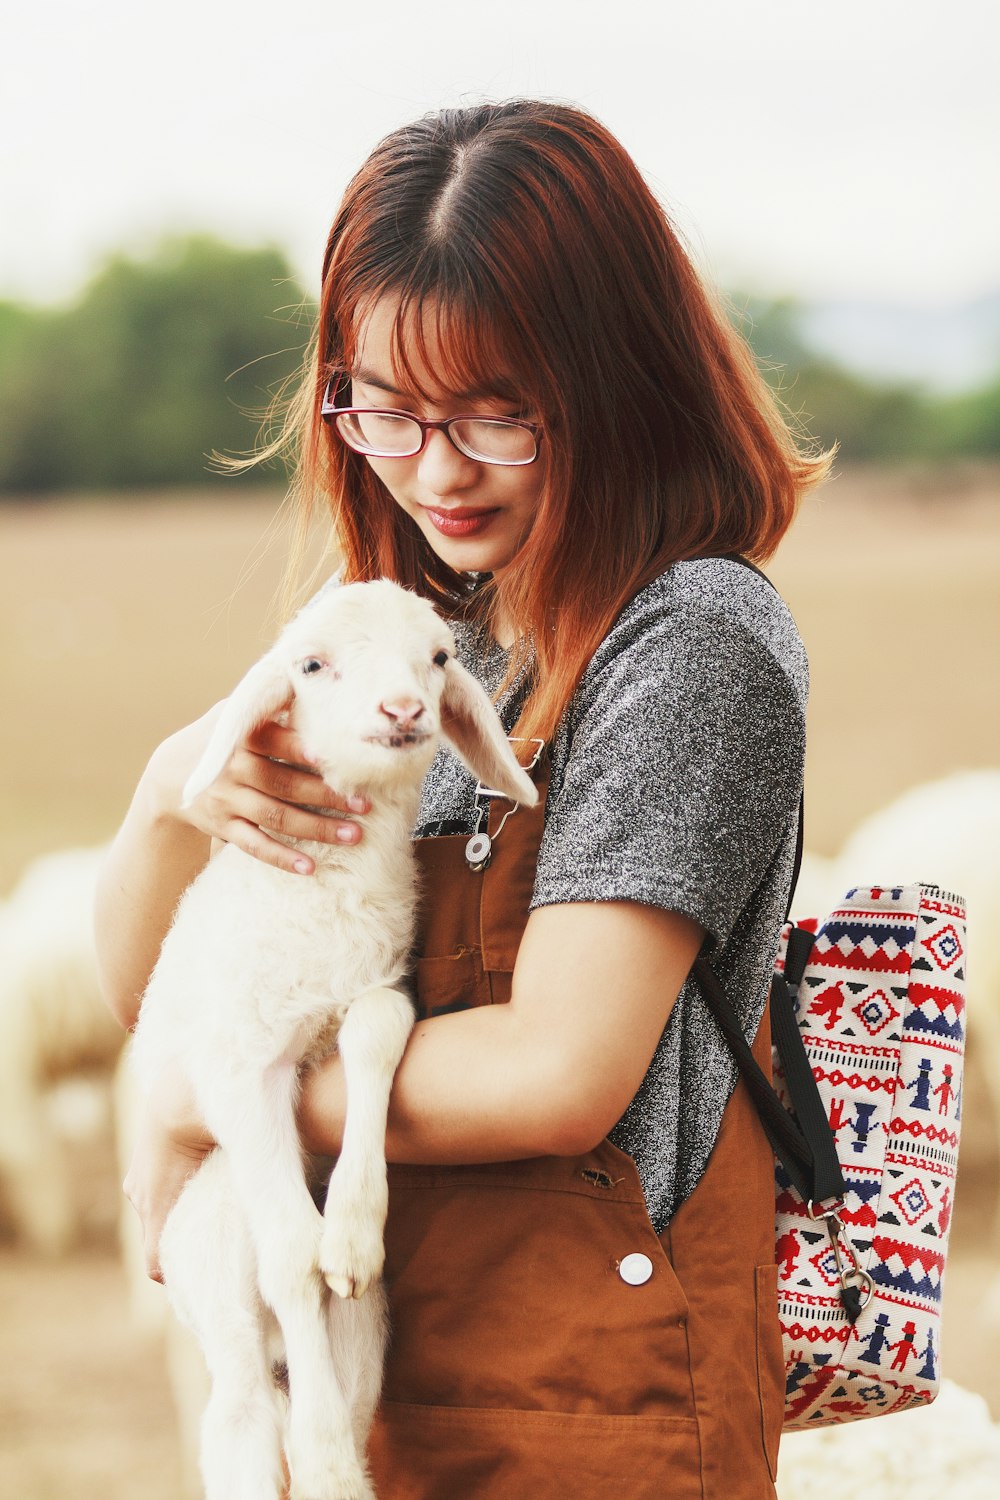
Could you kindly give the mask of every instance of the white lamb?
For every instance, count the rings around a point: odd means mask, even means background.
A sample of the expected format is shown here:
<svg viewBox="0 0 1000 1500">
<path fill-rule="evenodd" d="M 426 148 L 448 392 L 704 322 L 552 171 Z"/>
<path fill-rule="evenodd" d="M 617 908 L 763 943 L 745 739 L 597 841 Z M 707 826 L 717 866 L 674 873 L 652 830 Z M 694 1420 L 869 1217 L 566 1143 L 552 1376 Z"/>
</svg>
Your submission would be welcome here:
<svg viewBox="0 0 1000 1500">
<path fill-rule="evenodd" d="M 537 801 L 534 786 L 517 764 L 489 698 L 456 659 L 453 636 L 429 603 L 385 581 L 327 590 L 298 615 L 237 687 L 184 793 L 189 801 L 214 780 L 248 731 L 292 702 L 290 720 L 328 784 L 343 794 L 365 793 L 373 803 L 358 846 L 303 845 L 318 867 L 312 877 L 281 872 L 227 844 L 190 887 L 180 904 L 143 1001 L 133 1054 L 143 1085 L 152 1088 L 163 1066 L 179 1064 L 190 1079 L 208 1127 L 219 1143 L 186 1186 L 164 1228 L 160 1259 L 172 1306 L 197 1332 L 214 1383 L 202 1431 L 202 1472 L 208 1500 L 277 1500 L 283 1492 L 282 1447 L 290 1470 L 292 1500 L 360 1500 L 373 1494 L 363 1455 L 379 1391 L 386 1322 L 380 1283 L 387 1198 L 384 1140 L 390 1085 L 413 1023 L 412 1005 L 400 985 L 414 937 L 415 867 L 411 839 L 423 779 L 442 734 L 481 780 L 523 805 Z M 337 1048 L 342 1058 L 349 1096 L 348 1122 L 321 1218 L 308 1191 L 294 1117 L 301 1070 Z M 269 1309 L 278 1321 L 288 1370 L 287 1418 L 273 1388 Z"/>
</svg>

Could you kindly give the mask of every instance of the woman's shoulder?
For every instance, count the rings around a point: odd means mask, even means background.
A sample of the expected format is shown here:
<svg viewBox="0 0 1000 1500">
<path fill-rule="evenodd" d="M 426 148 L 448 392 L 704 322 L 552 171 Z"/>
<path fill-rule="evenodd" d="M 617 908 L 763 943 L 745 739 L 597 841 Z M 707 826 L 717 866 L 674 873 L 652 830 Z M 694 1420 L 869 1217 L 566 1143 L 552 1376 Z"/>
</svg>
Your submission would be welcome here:
<svg viewBox="0 0 1000 1500">
<path fill-rule="evenodd" d="M 735 671 L 745 659 L 763 660 L 788 678 L 804 711 L 808 690 L 808 662 L 804 646 L 788 605 L 766 578 L 744 564 L 723 556 L 678 561 L 643 587 L 623 609 L 594 656 L 580 686 L 583 691 L 618 680 L 669 671 L 672 676 L 689 664 L 692 672 L 712 660 L 729 663 Z"/>
</svg>

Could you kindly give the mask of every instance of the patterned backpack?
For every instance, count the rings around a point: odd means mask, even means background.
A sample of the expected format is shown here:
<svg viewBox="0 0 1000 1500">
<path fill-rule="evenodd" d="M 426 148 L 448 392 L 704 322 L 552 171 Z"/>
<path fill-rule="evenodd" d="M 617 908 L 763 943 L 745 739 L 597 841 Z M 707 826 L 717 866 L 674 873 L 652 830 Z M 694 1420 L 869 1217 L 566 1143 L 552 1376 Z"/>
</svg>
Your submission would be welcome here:
<svg viewBox="0 0 1000 1500">
<path fill-rule="evenodd" d="M 815 1217 L 780 1161 L 777 1168 L 777 1253 L 780 1259 L 779 1314 L 788 1360 L 785 1425 L 794 1429 L 909 1408 L 934 1399 L 939 1383 L 941 1294 L 957 1167 L 964 1039 L 965 909 L 961 898 L 932 886 L 912 884 L 906 887 L 861 887 L 851 890 L 821 926 L 813 920 L 785 930 L 778 960 L 787 991 L 793 989 L 797 1026 L 836 1146 L 845 1184 L 840 1209 Z M 794 1098 L 779 1057 L 775 1068 L 778 1097 L 794 1108 Z M 844 1287 L 858 1287 L 857 1314 L 840 1296 Z"/>
<path fill-rule="evenodd" d="M 750 1090 L 776 1154 L 776 1258 L 779 1264 L 778 1312 L 786 1356 L 785 1429 L 809 1428 L 916 1407 L 934 1400 L 939 1385 L 941 1293 L 957 1166 L 964 1040 L 965 910 L 962 898 L 929 885 L 855 887 L 824 921 L 802 921 L 783 930 L 771 995 L 775 1089 L 755 1063 L 731 1005 L 704 957 L 694 971 Z"/>
<path fill-rule="evenodd" d="M 774 1088 L 756 1064 L 735 1014 L 706 957 L 697 959 L 693 972 L 746 1081 L 776 1155 L 776 1259 L 779 1265 L 778 1312 L 786 1358 L 785 1429 L 804 1429 L 912 1408 L 932 1401 L 939 1389 L 941 1294 L 957 1167 L 965 1028 L 965 906 L 962 897 L 928 884 L 857 886 L 825 920 L 787 921 L 802 859 L 803 807 L 800 803 L 795 865 L 771 992 Z"/>
</svg>

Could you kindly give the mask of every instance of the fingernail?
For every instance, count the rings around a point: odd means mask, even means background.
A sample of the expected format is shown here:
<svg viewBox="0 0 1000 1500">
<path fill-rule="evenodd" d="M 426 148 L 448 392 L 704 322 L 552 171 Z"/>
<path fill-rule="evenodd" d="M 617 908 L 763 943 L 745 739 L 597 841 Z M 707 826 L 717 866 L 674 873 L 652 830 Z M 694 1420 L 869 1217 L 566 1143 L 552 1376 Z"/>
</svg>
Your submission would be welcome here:
<svg viewBox="0 0 1000 1500">
<path fill-rule="evenodd" d="M 309 874 L 311 871 L 311 865 L 306 859 L 298 859 L 294 861 L 294 868 L 298 873 Z"/>
<path fill-rule="evenodd" d="M 358 795 L 353 795 L 348 797 L 347 802 L 347 807 L 352 811 L 359 813 L 363 813 L 367 811 L 369 807 L 368 801 L 365 797 Z"/>
<path fill-rule="evenodd" d="M 353 825 L 342 823 L 336 828 L 336 837 L 339 842 L 352 843 L 356 841 L 357 835 Z"/>
</svg>

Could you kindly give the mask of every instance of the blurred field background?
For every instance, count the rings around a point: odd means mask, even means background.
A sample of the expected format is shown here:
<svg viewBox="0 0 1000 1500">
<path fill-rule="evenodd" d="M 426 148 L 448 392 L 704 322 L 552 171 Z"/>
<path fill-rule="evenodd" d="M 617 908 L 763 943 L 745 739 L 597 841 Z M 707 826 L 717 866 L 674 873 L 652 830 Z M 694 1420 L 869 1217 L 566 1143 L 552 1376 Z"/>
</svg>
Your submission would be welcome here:
<svg viewBox="0 0 1000 1500">
<path fill-rule="evenodd" d="M 995 171 L 997 11 L 984 0 L 955 0 L 945 18 L 931 0 L 840 0 L 836 9 L 773 0 L 766 13 L 725 0 L 679 9 L 634 0 L 609 23 L 598 0 L 508 1 L 501 23 L 444 0 L 420 11 L 386 0 L 376 15 L 290 0 L 280 17 L 256 0 L 233 11 L 177 0 L 163 19 L 111 0 L 97 12 L 54 0 L 45 9 L 12 6 L 0 124 L 16 148 L 0 159 L 0 195 L 17 230 L 0 241 L 0 902 L 37 855 L 110 837 L 154 745 L 226 693 L 272 635 L 287 544 L 277 469 L 236 479 L 213 472 L 208 454 L 249 449 L 260 411 L 297 365 L 307 336 L 323 239 L 344 184 L 381 133 L 440 105 L 521 94 L 577 100 L 608 121 L 661 195 L 788 408 L 821 443 L 841 446 L 834 478 L 805 505 L 769 570 L 799 622 L 812 673 L 806 789 L 806 848 L 832 855 L 859 821 L 909 788 L 970 767 L 1000 768 L 1000 201 L 981 189 Z M 134 1319 L 115 1237 L 120 1198 L 107 1077 L 51 1098 L 70 1168 L 78 1238 L 67 1256 L 47 1261 L 18 1243 L 0 1182 L 0 1494 L 13 1500 L 179 1500 L 186 1490 L 160 1334 Z M 945 1292 L 943 1374 L 986 1397 L 999 1422 L 1000 1142 L 982 1057 L 973 1047 L 967 1065 L 961 1160 Z M 994 912 L 972 945 L 993 940 Z M 897 874 L 936 880 L 935 868 Z"/>
</svg>

